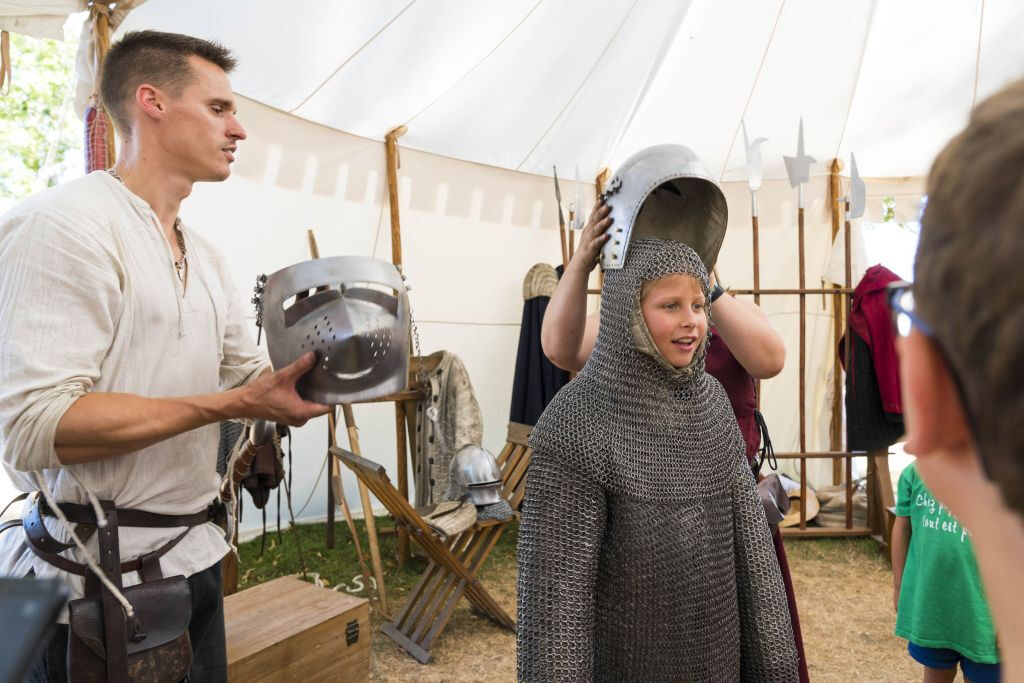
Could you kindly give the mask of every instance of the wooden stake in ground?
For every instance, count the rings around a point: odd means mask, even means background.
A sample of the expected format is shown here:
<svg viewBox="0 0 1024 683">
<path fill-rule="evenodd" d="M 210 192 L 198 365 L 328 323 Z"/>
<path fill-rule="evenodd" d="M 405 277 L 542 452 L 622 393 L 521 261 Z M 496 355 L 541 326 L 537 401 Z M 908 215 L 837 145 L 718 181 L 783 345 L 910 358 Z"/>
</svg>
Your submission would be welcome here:
<svg viewBox="0 0 1024 683">
<path fill-rule="evenodd" d="M 370 542 L 371 560 L 379 601 L 379 608 L 384 618 L 391 618 L 384 581 L 376 529 L 368 492 L 361 480 L 358 482 L 367 533 Z M 340 466 L 335 457 L 328 455 L 331 466 L 331 487 L 337 500 L 342 506 L 342 510 L 346 517 L 367 583 L 369 583 L 365 562 L 353 520 L 345 498 L 340 476 Z M 350 406 L 346 404 L 342 406 L 353 452 L 358 452 L 358 440 L 352 440 L 356 429 Z M 312 230 L 307 230 L 311 258 L 319 259 L 319 252 L 315 236 Z M 334 411 L 328 415 L 329 437 L 333 445 L 336 445 L 335 434 L 336 429 Z"/>
</svg>

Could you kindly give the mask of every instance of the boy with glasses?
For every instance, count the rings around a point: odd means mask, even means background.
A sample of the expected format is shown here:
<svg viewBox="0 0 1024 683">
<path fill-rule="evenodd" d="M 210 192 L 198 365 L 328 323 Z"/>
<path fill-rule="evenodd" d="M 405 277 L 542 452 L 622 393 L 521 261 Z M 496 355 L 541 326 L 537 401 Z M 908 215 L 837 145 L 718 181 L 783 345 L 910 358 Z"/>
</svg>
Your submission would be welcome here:
<svg viewBox="0 0 1024 683">
<path fill-rule="evenodd" d="M 1024 680 L 1024 594 L 1019 583 L 1024 562 L 1024 276 L 1024 81 L 1018 81 L 976 106 L 968 126 L 946 146 L 935 161 L 927 183 L 928 198 L 916 260 L 913 296 L 900 289 L 893 297 L 898 326 L 904 411 L 908 432 L 907 451 L 918 456 L 916 467 L 927 487 L 969 531 L 1001 646 L 1005 680 Z"/>
</svg>

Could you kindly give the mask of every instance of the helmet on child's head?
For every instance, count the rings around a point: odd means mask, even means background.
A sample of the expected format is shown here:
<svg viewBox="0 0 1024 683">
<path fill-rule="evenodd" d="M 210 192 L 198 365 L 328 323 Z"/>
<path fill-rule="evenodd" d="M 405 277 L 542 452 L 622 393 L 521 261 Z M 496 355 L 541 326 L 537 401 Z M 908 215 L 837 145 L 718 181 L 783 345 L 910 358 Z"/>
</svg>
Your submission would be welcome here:
<svg viewBox="0 0 1024 683">
<path fill-rule="evenodd" d="M 683 243 L 695 251 L 710 271 L 717 260 L 727 227 L 728 209 L 725 197 L 717 183 L 694 152 L 683 145 L 663 144 L 646 148 L 634 154 L 621 164 L 607 185 L 601 198 L 609 205 L 612 224 L 608 233 L 610 237 L 602 248 L 600 262 L 603 269 L 622 269 L 631 240 L 647 237 L 665 239 Z"/>
</svg>

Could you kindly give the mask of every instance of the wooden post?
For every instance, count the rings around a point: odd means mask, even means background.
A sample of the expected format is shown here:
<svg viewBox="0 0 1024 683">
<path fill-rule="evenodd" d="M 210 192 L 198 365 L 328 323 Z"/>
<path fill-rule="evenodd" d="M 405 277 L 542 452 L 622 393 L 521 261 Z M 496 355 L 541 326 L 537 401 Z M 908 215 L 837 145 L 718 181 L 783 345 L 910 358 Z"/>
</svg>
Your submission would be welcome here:
<svg viewBox="0 0 1024 683">
<path fill-rule="evenodd" d="M 382 614 L 390 620 L 390 609 L 388 603 L 386 587 L 384 582 L 378 537 L 368 489 L 361 479 L 357 478 L 359 483 L 359 490 L 364 516 L 364 521 L 369 539 L 371 562 L 377 586 L 377 590 Z M 359 443 L 357 430 L 351 405 L 342 403 L 342 410 L 347 429 L 351 452 L 361 457 L 361 449 Z"/>
<path fill-rule="evenodd" d="M 103 62 L 110 46 L 110 27 L 109 16 L 111 2 L 95 2 L 89 7 L 93 20 L 96 56 L 97 74 L 95 90 L 98 113 L 105 118 L 106 127 L 106 136 L 107 168 L 112 168 L 116 161 L 115 136 L 113 122 L 109 115 L 101 105 L 98 95 L 99 79 L 98 75 L 102 68 Z"/>
<path fill-rule="evenodd" d="M 806 294 L 800 293 L 799 298 L 800 325 L 799 330 L 799 408 L 798 412 L 800 445 L 800 452 L 806 452 L 806 421 L 805 416 L 806 404 Z M 799 289 L 806 289 L 805 256 L 805 239 L 803 193 L 802 183 L 799 187 L 798 229 Z M 806 459 L 800 458 L 801 499 L 800 529 L 806 529 L 807 489 Z"/>
<path fill-rule="evenodd" d="M 760 305 L 760 291 L 759 236 L 759 216 L 756 191 L 752 191 L 751 198 L 752 230 L 752 251 L 753 273 L 753 296 L 755 305 Z M 755 388 L 756 406 L 759 411 L 761 404 L 761 380 L 756 378 L 754 382 Z"/>
<path fill-rule="evenodd" d="M 401 233 L 399 209 L 399 193 L 397 171 L 400 164 L 397 145 L 397 139 L 407 132 L 407 127 L 402 125 L 390 130 L 385 136 L 389 203 L 391 228 L 392 262 L 402 271 L 402 256 Z"/>
<path fill-rule="evenodd" d="M 406 133 L 408 129 L 404 124 L 389 130 L 385 137 L 392 254 L 392 262 L 401 274 L 403 266 L 398 180 L 397 173 L 400 163 L 397 139 Z M 401 494 L 408 500 L 408 479 L 407 460 L 404 428 L 405 422 L 405 409 L 399 400 L 395 404 L 397 448 L 397 466 L 398 488 Z M 399 566 L 403 566 L 408 559 L 409 543 L 408 530 L 400 524 L 397 529 L 397 553 Z"/>
<path fill-rule="evenodd" d="M 398 488 L 399 492 L 405 500 L 409 500 L 406 437 L 406 423 L 407 419 L 405 403 L 398 399 L 395 404 L 397 452 L 397 466 Z M 403 567 L 409 556 L 409 539 L 408 530 L 402 525 L 397 525 L 397 560 L 399 568 Z"/>
<path fill-rule="evenodd" d="M 832 297 L 833 325 L 833 352 L 834 356 L 832 410 L 830 425 L 830 448 L 834 451 L 840 451 L 842 440 L 842 389 L 840 385 L 842 381 L 842 372 L 838 359 L 838 348 L 842 333 L 842 316 L 843 300 L 840 294 L 834 293 Z M 843 163 L 836 157 L 830 164 L 829 197 L 831 212 L 833 243 L 838 235 L 840 227 L 840 203 L 842 195 L 840 173 Z M 832 483 L 836 486 L 841 480 L 841 463 L 834 459 Z"/>
</svg>

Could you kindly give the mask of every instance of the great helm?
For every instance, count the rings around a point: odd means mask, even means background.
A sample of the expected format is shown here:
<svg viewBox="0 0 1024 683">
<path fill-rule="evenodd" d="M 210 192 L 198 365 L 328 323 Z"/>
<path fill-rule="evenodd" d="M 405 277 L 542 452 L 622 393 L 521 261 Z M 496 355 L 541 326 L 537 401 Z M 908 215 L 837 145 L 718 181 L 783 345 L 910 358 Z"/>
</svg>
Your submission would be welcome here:
<svg viewBox="0 0 1024 683">
<path fill-rule="evenodd" d="M 308 400 L 331 405 L 369 400 L 404 390 L 407 384 L 410 320 L 406 286 L 395 265 L 379 259 L 354 256 L 338 256 L 301 262 L 260 278 L 256 287 L 257 314 L 266 333 L 270 358 L 275 369 L 286 366 L 308 351 L 316 351 L 317 363 L 296 385 L 299 395 Z"/>
<path fill-rule="evenodd" d="M 602 249 L 600 260 L 603 269 L 619 269 L 623 267 L 631 239 L 654 237 L 681 242 L 692 248 L 700 257 L 709 272 L 715 264 L 727 227 L 728 211 L 724 194 L 693 151 L 683 145 L 663 144 L 646 148 L 632 155 L 621 165 L 608 183 L 602 197 L 609 206 L 612 222 L 609 239 Z"/>
<path fill-rule="evenodd" d="M 490 452 L 477 445 L 467 445 L 460 449 L 455 455 L 450 466 L 450 475 L 464 492 L 468 493 L 470 500 L 477 506 L 490 505 L 501 502 L 501 473 L 494 457 Z"/>
</svg>

